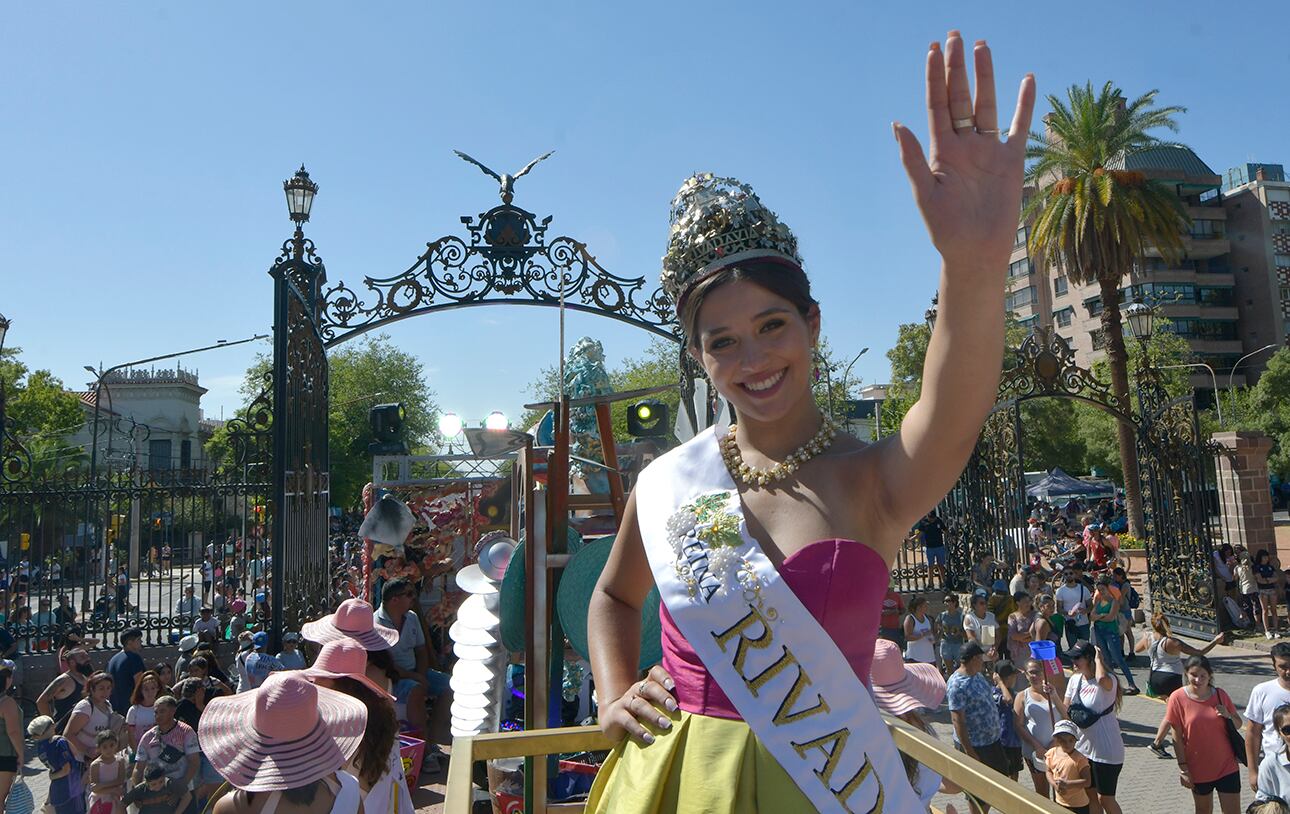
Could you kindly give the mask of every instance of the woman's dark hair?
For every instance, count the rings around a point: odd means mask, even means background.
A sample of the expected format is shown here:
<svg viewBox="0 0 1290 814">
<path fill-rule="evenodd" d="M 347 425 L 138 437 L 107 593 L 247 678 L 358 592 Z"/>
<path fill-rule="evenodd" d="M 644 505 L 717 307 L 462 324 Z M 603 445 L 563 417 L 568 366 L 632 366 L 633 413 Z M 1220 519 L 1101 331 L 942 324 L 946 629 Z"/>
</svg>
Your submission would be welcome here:
<svg viewBox="0 0 1290 814">
<path fill-rule="evenodd" d="M 393 704 L 387 699 L 377 695 L 371 688 L 354 678 L 333 678 L 335 689 L 361 701 L 367 709 L 367 723 L 363 738 L 351 759 L 358 770 L 358 776 L 365 786 L 372 787 L 386 771 L 399 729 L 399 724 Z"/>
<path fill-rule="evenodd" d="M 791 303 L 803 318 L 808 317 L 819 304 L 811 295 L 809 279 L 800 267 L 792 263 L 766 259 L 755 259 L 724 268 L 697 283 L 683 296 L 679 305 L 679 320 L 685 332 L 691 347 L 697 348 L 699 344 L 697 320 L 704 300 L 711 292 L 728 283 L 743 281 L 755 284 Z"/>
<path fill-rule="evenodd" d="M 920 595 L 916 595 L 909 601 L 909 613 L 913 614 L 919 607 L 928 605 L 928 601 L 926 597 Z"/>
<path fill-rule="evenodd" d="M 201 669 L 209 673 L 209 662 L 207 658 L 203 656 L 196 656 L 189 660 L 187 667 L 189 671 L 195 668 Z"/>
<path fill-rule="evenodd" d="M 1279 732 L 1281 726 L 1290 720 L 1290 704 L 1282 704 L 1275 709 L 1273 715 L 1273 721 Z"/>
<path fill-rule="evenodd" d="M 1023 590 L 1013 594 L 1013 599 L 1018 605 L 1024 599 L 1028 599 L 1031 595 L 1027 592 Z"/>
<path fill-rule="evenodd" d="M 84 689 L 84 698 L 91 698 L 94 689 L 101 683 L 106 682 L 114 685 L 114 679 L 108 672 L 99 671 L 90 676 L 86 682 Z"/>
<path fill-rule="evenodd" d="M 1191 655 L 1184 663 L 1184 673 L 1194 667 L 1198 667 L 1204 670 L 1209 674 L 1211 686 L 1213 686 L 1213 679 L 1214 671 L 1208 658 L 1203 655 Z"/>
<path fill-rule="evenodd" d="M 1255 564 L 1262 564 L 1270 560 L 1271 555 L 1267 549 L 1262 549 L 1255 554 L 1254 558 Z"/>
<path fill-rule="evenodd" d="M 367 660 L 369 665 L 375 666 L 383 672 L 391 682 L 397 682 L 400 677 L 398 670 L 394 663 L 391 655 L 388 650 L 369 650 L 367 653 Z"/>
<path fill-rule="evenodd" d="M 9 688 L 12 678 L 13 669 L 7 665 L 0 665 L 0 694 L 6 692 Z"/>
</svg>

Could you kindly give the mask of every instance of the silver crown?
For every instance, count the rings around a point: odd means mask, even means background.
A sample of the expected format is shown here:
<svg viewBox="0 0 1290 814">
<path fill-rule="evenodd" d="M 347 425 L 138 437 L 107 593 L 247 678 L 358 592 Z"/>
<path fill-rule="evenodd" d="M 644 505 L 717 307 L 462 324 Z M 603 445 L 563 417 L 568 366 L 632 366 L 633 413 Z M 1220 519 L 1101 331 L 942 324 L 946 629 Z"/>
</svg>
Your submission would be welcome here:
<svg viewBox="0 0 1290 814">
<path fill-rule="evenodd" d="M 671 204 L 669 243 L 660 277 L 661 287 L 678 304 L 687 288 L 702 279 L 706 272 L 727 265 L 716 261 L 736 262 L 740 256 L 781 256 L 801 266 L 802 261 L 797 252 L 797 241 L 791 230 L 763 205 L 751 187 L 732 177 L 717 177 L 710 173 L 698 173 L 684 182 Z"/>
</svg>

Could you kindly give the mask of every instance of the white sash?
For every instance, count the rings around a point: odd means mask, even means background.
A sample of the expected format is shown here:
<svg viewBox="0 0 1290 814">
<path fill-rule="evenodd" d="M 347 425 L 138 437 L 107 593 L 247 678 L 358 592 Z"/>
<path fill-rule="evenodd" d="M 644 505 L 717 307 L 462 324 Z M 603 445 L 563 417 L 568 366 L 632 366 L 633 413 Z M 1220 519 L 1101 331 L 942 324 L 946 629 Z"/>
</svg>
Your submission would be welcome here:
<svg viewBox="0 0 1290 814">
<path fill-rule="evenodd" d="M 639 525 L 644 546 L 660 594 L 677 626 L 750 728 L 820 812 L 925 812 L 910 784 L 899 755 L 871 696 L 833 640 L 789 588 L 747 530 L 738 491 L 723 462 L 714 429 L 709 429 L 653 462 L 639 476 L 636 492 Z"/>
</svg>

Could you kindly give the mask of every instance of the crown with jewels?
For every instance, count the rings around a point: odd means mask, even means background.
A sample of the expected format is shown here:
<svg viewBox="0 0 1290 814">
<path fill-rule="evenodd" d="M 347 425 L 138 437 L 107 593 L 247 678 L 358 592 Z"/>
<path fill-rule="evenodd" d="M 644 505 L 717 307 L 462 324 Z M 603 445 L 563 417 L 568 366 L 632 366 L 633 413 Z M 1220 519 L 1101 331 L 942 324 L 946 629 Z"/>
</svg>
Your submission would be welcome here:
<svg viewBox="0 0 1290 814">
<path fill-rule="evenodd" d="M 679 308 L 689 290 L 696 284 L 718 270 L 743 260 L 771 258 L 801 266 L 795 235 L 761 201 L 750 186 L 730 177 L 718 177 L 710 173 L 698 173 L 684 182 L 671 204 L 669 244 L 660 278 L 662 288 Z"/>
</svg>

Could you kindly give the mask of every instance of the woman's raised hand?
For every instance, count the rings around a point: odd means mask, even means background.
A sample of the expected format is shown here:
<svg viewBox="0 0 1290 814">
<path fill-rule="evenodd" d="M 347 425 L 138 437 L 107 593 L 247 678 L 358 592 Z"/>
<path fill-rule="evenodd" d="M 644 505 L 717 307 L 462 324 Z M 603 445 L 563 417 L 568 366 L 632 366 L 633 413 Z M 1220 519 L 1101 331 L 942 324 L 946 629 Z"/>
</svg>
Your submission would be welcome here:
<svg viewBox="0 0 1290 814">
<path fill-rule="evenodd" d="M 677 704 L 671 693 L 675 683 L 661 666 L 655 665 L 648 673 L 646 678 L 632 684 L 625 693 L 602 710 L 599 719 L 602 731 L 616 741 L 625 734 L 647 745 L 654 742 L 654 737 L 643 724 L 667 730 L 672 724 L 671 716 L 678 710 Z"/>
<path fill-rule="evenodd" d="M 892 124 L 914 195 L 933 242 L 948 266 L 1005 267 L 1013 243 L 1020 212 L 1026 144 L 1035 101 L 1035 80 L 1031 73 L 1022 80 L 1015 111 L 1005 142 L 1001 143 L 991 53 L 984 40 L 975 42 L 974 57 L 977 96 L 973 101 L 968 77 L 964 43 L 958 30 L 949 32 L 944 52 L 936 41 L 930 45 L 926 61 L 926 89 L 931 149 L 927 156 L 916 135 L 899 123 Z"/>
</svg>

